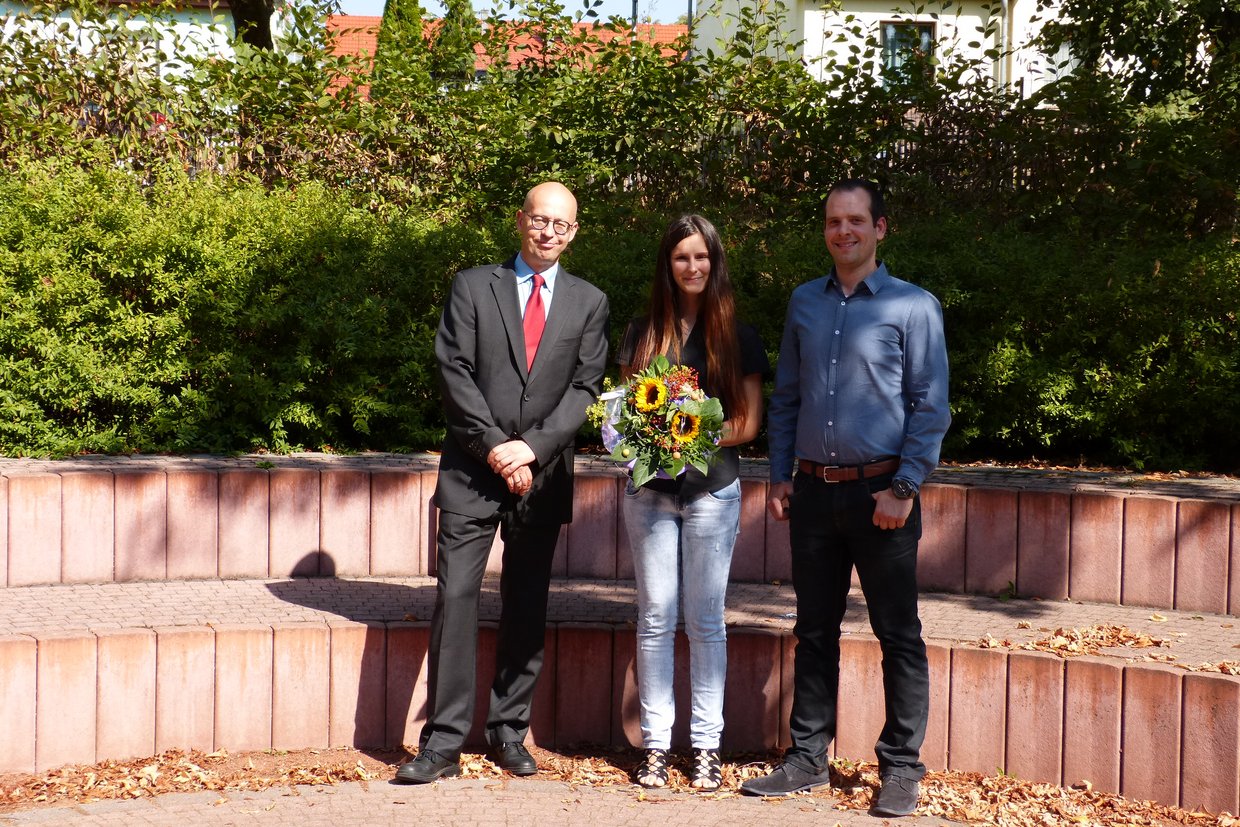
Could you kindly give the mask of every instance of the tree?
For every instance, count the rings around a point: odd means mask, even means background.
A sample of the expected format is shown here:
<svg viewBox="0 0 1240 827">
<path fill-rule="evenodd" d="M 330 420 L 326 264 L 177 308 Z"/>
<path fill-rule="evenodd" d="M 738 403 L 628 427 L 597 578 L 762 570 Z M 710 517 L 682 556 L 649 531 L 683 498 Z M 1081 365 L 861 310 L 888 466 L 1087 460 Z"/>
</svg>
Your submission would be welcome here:
<svg viewBox="0 0 1240 827">
<path fill-rule="evenodd" d="M 380 98 L 400 87 L 425 80 L 427 76 L 426 64 L 428 55 L 423 22 L 423 10 L 418 0 L 386 0 L 376 47 L 375 65 L 371 83 L 372 98 Z"/>
<path fill-rule="evenodd" d="M 1190 96 L 1202 107 L 1235 103 L 1240 86 L 1240 6 L 1216 0 L 1061 0 L 1060 19 L 1069 22 L 1052 28 L 1054 40 L 1069 42 L 1076 55 L 1089 67 L 1117 73 L 1128 81 L 1128 95 L 1146 104 L 1160 104 Z"/>
<path fill-rule="evenodd" d="M 275 48 L 271 26 L 271 18 L 275 10 L 274 0 L 230 0 L 230 8 L 236 34 L 244 42 L 256 48 L 270 50 Z"/>
<path fill-rule="evenodd" d="M 479 42 L 481 35 L 480 27 L 470 0 L 445 0 L 445 13 L 437 32 L 431 54 L 430 70 L 433 77 L 441 81 L 456 82 L 468 82 L 473 80 L 475 72 L 475 55 L 474 46 Z"/>
<path fill-rule="evenodd" d="M 1050 94 L 1062 112 L 1087 101 L 1098 116 L 1091 125 L 1104 134 L 1108 123 L 1130 123 L 1122 142 L 1127 148 L 1126 165 L 1137 173 L 1129 189 L 1137 201 L 1166 216 L 1182 215 L 1183 229 L 1197 235 L 1236 226 L 1240 212 L 1240 128 L 1240 5 L 1218 0 L 1047 0 L 1058 5 L 1056 23 L 1047 26 L 1047 48 L 1069 45 L 1081 68 Z M 1168 199 L 1178 202 L 1179 208 L 1169 209 Z"/>
</svg>

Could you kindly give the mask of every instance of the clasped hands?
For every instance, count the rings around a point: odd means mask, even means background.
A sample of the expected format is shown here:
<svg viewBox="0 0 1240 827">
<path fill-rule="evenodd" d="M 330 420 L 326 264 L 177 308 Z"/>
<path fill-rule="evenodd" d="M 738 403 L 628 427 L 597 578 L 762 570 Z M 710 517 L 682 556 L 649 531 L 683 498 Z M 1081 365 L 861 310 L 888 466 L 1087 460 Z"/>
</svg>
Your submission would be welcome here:
<svg viewBox="0 0 1240 827">
<path fill-rule="evenodd" d="M 520 495 L 527 494 L 532 485 L 532 472 L 531 465 L 537 460 L 533 450 L 522 440 L 512 440 L 498 445 L 487 454 L 487 462 L 493 471 L 502 477 L 512 493 Z"/>
</svg>

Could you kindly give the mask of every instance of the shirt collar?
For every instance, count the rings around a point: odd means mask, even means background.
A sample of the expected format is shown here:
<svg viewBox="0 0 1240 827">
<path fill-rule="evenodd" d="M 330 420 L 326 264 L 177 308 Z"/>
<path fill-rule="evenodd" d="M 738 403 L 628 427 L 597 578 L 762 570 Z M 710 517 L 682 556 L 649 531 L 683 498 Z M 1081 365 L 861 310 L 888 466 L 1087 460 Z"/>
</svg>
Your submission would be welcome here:
<svg viewBox="0 0 1240 827">
<path fill-rule="evenodd" d="M 518 253 L 515 260 L 514 272 L 519 283 L 527 282 L 531 280 L 535 272 Z M 558 262 L 547 269 L 541 272 L 547 288 L 553 292 L 555 279 L 558 273 Z"/>
<path fill-rule="evenodd" d="M 893 278 L 888 271 L 883 261 L 879 261 L 877 268 L 858 284 L 858 290 L 865 288 L 871 295 L 876 294 Z M 833 286 L 839 286 L 834 265 L 826 277 L 826 288 L 829 289 Z"/>
</svg>

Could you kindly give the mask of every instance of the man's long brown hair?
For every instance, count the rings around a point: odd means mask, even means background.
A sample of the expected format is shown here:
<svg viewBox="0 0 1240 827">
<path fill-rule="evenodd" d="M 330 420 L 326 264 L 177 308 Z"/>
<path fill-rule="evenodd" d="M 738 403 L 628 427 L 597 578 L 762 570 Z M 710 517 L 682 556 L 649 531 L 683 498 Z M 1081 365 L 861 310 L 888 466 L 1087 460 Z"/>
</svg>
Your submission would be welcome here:
<svg viewBox="0 0 1240 827">
<path fill-rule="evenodd" d="M 743 419 L 748 413 L 742 386 L 739 342 L 736 331 L 735 303 L 724 251 L 718 232 L 710 222 L 700 215 L 690 214 L 679 217 L 670 224 L 661 241 L 656 260 L 655 277 L 651 289 L 647 327 L 636 344 L 632 367 L 634 371 L 644 369 L 656 355 L 665 354 L 672 363 L 679 361 L 683 346 L 680 324 L 680 293 L 672 274 L 671 255 L 676 246 L 686 238 L 701 234 L 706 244 L 710 262 L 710 272 L 695 324 L 702 325 L 707 357 L 707 375 L 700 378 L 707 393 L 719 397 L 729 418 Z"/>
</svg>

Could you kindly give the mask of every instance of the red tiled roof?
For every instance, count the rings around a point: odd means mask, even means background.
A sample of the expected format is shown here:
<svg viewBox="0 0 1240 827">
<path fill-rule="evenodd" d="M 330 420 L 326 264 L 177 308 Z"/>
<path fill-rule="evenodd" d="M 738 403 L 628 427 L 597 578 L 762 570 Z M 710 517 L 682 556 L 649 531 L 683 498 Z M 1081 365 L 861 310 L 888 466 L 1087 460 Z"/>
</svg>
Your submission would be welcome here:
<svg viewBox="0 0 1240 827">
<path fill-rule="evenodd" d="M 338 55 L 366 56 L 374 57 L 376 49 L 377 37 L 382 18 L 378 16 L 340 15 L 328 15 L 326 25 L 333 54 Z"/>
<path fill-rule="evenodd" d="M 373 16 L 331 15 L 327 19 L 327 27 L 334 54 L 362 57 L 374 57 L 378 33 L 382 18 Z M 659 45 L 661 53 L 666 57 L 674 57 L 679 53 L 674 43 L 689 32 L 685 24 L 640 24 L 637 29 L 637 37 L 642 41 Z M 507 59 L 509 66 L 515 66 L 526 55 L 536 52 L 540 44 L 537 36 L 526 30 L 519 30 L 512 39 Z M 628 36 L 628 30 L 617 31 L 595 23 L 575 23 L 574 28 L 579 32 L 591 31 L 602 43 Z M 475 69 L 485 71 L 491 60 L 480 45 L 475 47 Z M 432 31 L 439 23 L 437 19 L 427 20 L 427 30 Z"/>
</svg>

